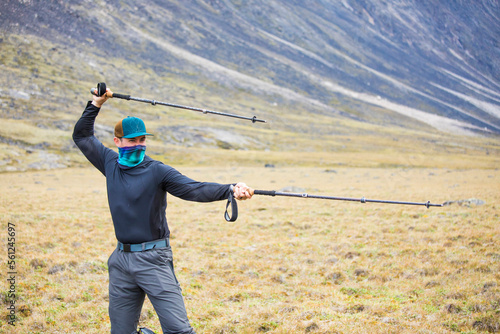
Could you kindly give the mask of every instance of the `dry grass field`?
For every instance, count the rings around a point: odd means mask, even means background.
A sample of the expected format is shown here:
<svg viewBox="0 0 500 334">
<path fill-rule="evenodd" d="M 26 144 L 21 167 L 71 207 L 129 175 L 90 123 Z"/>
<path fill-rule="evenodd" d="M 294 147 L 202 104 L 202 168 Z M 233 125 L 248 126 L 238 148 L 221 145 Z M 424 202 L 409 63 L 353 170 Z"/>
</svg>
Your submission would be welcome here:
<svg viewBox="0 0 500 334">
<path fill-rule="evenodd" d="M 249 168 L 232 164 L 225 167 L 181 167 L 180 172 L 199 180 L 222 182 L 243 181 L 254 188 L 268 190 L 294 187 L 299 192 L 336 196 L 440 203 L 475 198 L 485 201 L 483 205 L 456 203 L 441 208 L 319 200 L 314 199 L 256 196 L 251 200 L 239 203 L 239 219 L 229 224 L 223 218 L 225 203 L 192 204 L 169 196 L 168 214 L 176 272 L 182 287 L 191 324 L 199 333 L 500 333 L 500 171 L 496 169 L 394 168 L 313 168 L 303 167 Z M 104 176 L 90 168 L 0 174 L 0 215 L 2 223 L 3 259 L 7 258 L 8 224 L 15 227 L 15 261 L 16 327 L 7 324 L 10 281 L 2 279 L 1 333 L 109 333 L 107 259 L 116 245 L 107 203 Z M 141 324 L 161 333 L 159 322 L 148 300 L 142 312 Z M 2 271 L 6 274 L 10 271 L 4 264 Z"/>
</svg>

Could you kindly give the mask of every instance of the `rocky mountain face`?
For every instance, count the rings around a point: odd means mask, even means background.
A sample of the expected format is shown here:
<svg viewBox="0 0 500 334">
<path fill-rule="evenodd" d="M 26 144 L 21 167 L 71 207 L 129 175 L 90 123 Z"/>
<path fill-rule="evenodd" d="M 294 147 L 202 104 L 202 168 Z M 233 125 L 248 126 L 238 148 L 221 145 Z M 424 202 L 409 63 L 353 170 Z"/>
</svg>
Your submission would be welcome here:
<svg viewBox="0 0 500 334">
<path fill-rule="evenodd" d="M 1 51 L 4 69 L 8 69 L 10 83 L 27 74 L 42 76 L 37 65 L 37 52 L 48 59 L 62 50 L 74 55 L 71 60 L 44 61 L 51 66 L 64 69 L 65 82 L 80 80 L 91 82 L 97 77 L 134 89 L 133 81 L 145 83 L 144 76 L 164 76 L 197 82 L 208 92 L 211 85 L 217 85 L 227 91 L 246 92 L 261 99 L 289 105 L 300 104 L 307 112 L 372 124 L 406 127 L 424 126 L 449 133 L 494 136 L 500 133 L 500 3 L 494 0 L 465 1 L 405 0 L 386 1 L 382 0 L 188 0 L 110 0 L 106 1 L 72 0 L 65 1 L 7 0 L 0 4 Z M 12 35 L 37 38 L 39 45 L 45 41 L 52 46 L 49 50 L 35 51 L 28 47 L 17 49 L 7 42 Z M 11 69 L 24 64 L 18 60 L 24 56 L 32 68 L 22 75 Z M 8 52 L 16 53 L 8 63 L 6 56 Z M 134 64 L 135 71 L 119 64 Z M 84 69 L 94 70 L 94 75 L 83 73 Z M 114 62 L 113 69 L 102 66 Z M 3 117 L 11 117 L 3 107 Z M 53 84 L 60 84 L 55 78 L 49 78 Z"/>
</svg>

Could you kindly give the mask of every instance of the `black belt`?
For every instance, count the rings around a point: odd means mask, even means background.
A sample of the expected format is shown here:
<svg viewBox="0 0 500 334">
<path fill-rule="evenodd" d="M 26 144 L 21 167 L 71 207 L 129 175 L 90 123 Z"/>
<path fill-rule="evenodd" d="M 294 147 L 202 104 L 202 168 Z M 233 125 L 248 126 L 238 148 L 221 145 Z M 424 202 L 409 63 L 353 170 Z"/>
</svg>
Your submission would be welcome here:
<svg viewBox="0 0 500 334">
<path fill-rule="evenodd" d="M 156 248 L 162 248 L 170 246 L 169 242 L 169 238 L 164 238 L 166 239 L 161 239 L 153 241 L 141 243 L 139 244 L 124 244 L 120 242 L 118 242 L 117 248 L 125 252 L 140 252 Z"/>
</svg>

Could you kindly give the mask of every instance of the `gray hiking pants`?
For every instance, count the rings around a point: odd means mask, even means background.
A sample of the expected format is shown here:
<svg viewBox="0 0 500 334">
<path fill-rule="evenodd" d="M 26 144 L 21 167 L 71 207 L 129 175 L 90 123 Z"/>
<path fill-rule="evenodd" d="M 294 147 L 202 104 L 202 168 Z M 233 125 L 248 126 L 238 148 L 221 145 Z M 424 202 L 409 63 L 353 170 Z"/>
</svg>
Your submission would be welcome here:
<svg viewBox="0 0 500 334">
<path fill-rule="evenodd" d="M 117 249 L 113 252 L 108 261 L 109 275 L 109 312 L 112 334 L 125 334 L 136 333 L 140 315 L 146 293 L 159 318 L 164 334 L 183 333 L 195 333 L 189 323 L 180 287 L 174 272 L 171 247 L 167 247 L 138 252 L 127 252 Z"/>
</svg>

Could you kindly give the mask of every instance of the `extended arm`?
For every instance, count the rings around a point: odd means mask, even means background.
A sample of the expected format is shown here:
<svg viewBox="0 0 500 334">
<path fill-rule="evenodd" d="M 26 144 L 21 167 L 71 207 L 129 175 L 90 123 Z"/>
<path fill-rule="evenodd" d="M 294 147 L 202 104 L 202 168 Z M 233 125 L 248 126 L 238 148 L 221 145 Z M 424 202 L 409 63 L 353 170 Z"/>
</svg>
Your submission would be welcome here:
<svg viewBox="0 0 500 334">
<path fill-rule="evenodd" d="M 102 105 L 107 99 L 107 97 L 100 97 L 94 96 L 92 102 L 88 102 L 86 107 L 82 115 L 75 125 L 73 135 L 73 140 L 77 146 L 91 163 L 105 175 L 104 167 L 105 153 L 113 152 L 102 145 L 102 144 L 94 135 L 94 123 Z M 114 151 L 112 154 L 116 154 Z"/>
</svg>

